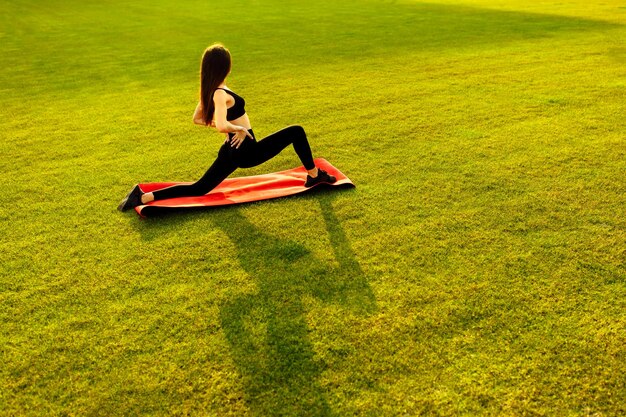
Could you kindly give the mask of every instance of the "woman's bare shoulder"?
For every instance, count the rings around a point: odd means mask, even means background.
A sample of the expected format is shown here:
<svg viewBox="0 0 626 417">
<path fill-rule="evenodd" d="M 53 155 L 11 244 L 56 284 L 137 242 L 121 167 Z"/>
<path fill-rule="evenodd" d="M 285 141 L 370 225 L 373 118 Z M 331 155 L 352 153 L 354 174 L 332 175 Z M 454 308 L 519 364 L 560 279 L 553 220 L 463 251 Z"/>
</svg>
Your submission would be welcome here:
<svg viewBox="0 0 626 417">
<path fill-rule="evenodd" d="M 217 103 L 218 102 L 222 103 L 227 101 L 228 97 L 229 97 L 228 94 L 224 91 L 220 89 L 216 89 L 213 95 L 213 101 Z"/>
</svg>

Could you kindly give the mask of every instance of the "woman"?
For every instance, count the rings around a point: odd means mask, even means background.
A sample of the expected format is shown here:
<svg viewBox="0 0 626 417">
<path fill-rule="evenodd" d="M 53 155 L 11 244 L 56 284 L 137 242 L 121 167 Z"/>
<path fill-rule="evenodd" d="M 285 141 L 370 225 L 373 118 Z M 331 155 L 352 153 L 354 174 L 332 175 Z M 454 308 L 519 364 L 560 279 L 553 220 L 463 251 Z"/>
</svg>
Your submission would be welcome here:
<svg viewBox="0 0 626 417">
<path fill-rule="evenodd" d="M 231 57 L 229 51 L 219 43 L 206 48 L 202 59 L 201 70 L 200 100 L 196 108 L 193 118 L 194 123 L 214 127 L 220 132 L 227 134 L 227 138 L 219 150 L 217 158 L 202 177 L 196 183 L 176 185 L 144 194 L 137 184 L 122 201 L 118 207 L 121 212 L 152 201 L 187 196 L 200 196 L 208 193 L 238 168 L 247 168 L 259 165 L 277 155 L 291 143 L 308 173 L 304 186 L 310 187 L 320 183 L 334 183 L 337 179 L 315 166 L 309 144 L 304 129 L 300 126 L 289 126 L 257 142 L 247 114 L 244 108 L 245 100 L 227 88 L 225 81 L 231 70 Z"/>
</svg>

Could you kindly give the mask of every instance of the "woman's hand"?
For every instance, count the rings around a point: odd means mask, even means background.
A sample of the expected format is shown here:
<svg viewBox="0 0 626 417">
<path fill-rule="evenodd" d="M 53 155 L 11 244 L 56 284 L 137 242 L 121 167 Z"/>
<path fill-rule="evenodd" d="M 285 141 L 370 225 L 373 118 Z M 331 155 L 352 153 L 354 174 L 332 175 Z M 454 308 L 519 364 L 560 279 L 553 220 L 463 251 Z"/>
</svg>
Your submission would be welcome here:
<svg viewBox="0 0 626 417">
<path fill-rule="evenodd" d="M 237 131 L 234 132 L 234 135 L 230 142 L 231 143 L 231 147 L 235 147 L 237 150 L 248 135 L 252 140 L 253 138 L 251 134 L 250 134 L 246 128 L 239 126 Z"/>
</svg>

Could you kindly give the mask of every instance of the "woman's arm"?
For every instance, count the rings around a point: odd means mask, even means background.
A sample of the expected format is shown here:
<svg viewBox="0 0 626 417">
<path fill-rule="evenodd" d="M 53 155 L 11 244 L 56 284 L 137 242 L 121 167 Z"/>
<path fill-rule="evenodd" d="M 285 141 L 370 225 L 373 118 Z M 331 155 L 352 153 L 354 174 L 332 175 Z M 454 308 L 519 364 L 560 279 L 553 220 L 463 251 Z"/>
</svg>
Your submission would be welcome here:
<svg viewBox="0 0 626 417">
<path fill-rule="evenodd" d="M 202 103 L 200 100 L 197 105 L 193 116 L 193 122 L 196 124 L 205 126 L 208 125 L 204 122 L 202 114 L 203 108 Z"/>
</svg>

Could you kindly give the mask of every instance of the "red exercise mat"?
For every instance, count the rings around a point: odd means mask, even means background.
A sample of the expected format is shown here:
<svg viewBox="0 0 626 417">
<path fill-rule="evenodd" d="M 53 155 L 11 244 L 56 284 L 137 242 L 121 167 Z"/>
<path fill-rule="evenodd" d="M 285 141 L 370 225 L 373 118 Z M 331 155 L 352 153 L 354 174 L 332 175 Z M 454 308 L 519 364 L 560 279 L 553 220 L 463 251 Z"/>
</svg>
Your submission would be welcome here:
<svg viewBox="0 0 626 417">
<path fill-rule="evenodd" d="M 308 188 L 304 187 L 307 174 L 305 167 L 301 166 L 297 168 L 279 172 L 254 176 L 227 178 L 208 194 L 202 196 L 188 197 L 182 197 L 155 201 L 135 207 L 136 212 L 143 217 L 176 209 L 220 206 L 244 203 L 294 195 L 308 191 L 318 186 Z M 355 187 L 350 179 L 323 158 L 318 158 L 314 160 L 317 167 L 326 171 L 338 179 L 334 184 L 323 184 L 327 186 Z M 162 189 L 173 185 L 190 183 L 172 182 L 166 183 L 154 183 L 138 184 L 143 193 Z"/>
</svg>

